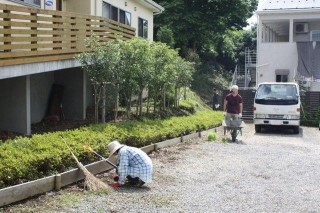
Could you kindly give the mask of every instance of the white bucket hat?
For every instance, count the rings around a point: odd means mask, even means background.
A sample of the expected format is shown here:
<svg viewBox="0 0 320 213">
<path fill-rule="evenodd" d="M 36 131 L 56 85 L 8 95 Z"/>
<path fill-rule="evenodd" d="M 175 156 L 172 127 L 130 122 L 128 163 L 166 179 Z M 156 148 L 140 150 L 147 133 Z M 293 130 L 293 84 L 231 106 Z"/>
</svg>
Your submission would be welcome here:
<svg viewBox="0 0 320 213">
<path fill-rule="evenodd" d="M 238 90 L 239 89 L 237 85 L 233 85 L 231 88 L 231 90 L 235 89 Z"/>
<path fill-rule="evenodd" d="M 117 141 L 112 141 L 112 142 L 108 144 L 108 148 L 110 153 L 109 157 L 110 157 L 118 150 L 124 146 L 126 145 L 121 144 Z"/>
</svg>

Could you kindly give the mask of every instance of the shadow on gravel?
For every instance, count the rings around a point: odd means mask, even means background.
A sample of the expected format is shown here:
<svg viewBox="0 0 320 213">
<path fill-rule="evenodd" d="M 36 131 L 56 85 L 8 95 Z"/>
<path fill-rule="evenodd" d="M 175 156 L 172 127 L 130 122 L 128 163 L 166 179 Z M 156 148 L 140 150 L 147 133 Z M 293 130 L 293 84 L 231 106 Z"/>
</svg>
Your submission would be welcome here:
<svg viewBox="0 0 320 213">
<path fill-rule="evenodd" d="M 151 190 L 151 188 L 147 186 L 138 187 L 124 186 L 126 187 L 122 187 L 118 189 L 115 189 L 115 191 L 123 193 L 133 194 L 134 193 L 145 193 Z"/>
<path fill-rule="evenodd" d="M 227 139 L 227 143 L 241 145 L 248 145 L 246 143 L 241 140 L 236 139 L 236 140 L 234 143 L 231 139 Z"/>
<path fill-rule="evenodd" d="M 301 128 L 299 128 L 299 134 L 294 134 L 293 129 L 287 127 L 271 126 L 272 127 L 263 128 L 261 129 L 261 133 L 255 133 L 255 135 L 267 136 L 271 136 L 276 135 L 278 137 L 303 137 L 303 129 Z"/>
</svg>

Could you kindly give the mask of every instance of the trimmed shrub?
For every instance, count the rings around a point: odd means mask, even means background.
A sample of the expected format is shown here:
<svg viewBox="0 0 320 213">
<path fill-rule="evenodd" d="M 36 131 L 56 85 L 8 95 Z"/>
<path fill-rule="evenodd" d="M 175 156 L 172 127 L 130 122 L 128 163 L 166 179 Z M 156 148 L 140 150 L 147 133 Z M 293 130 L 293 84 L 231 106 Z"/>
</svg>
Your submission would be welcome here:
<svg viewBox="0 0 320 213">
<path fill-rule="evenodd" d="M 94 155 L 85 149 L 84 146 L 88 145 L 103 156 L 108 156 L 108 150 L 106 146 L 110 141 L 117 140 L 131 146 L 140 147 L 164 140 L 180 136 L 182 134 L 187 134 L 219 126 L 223 117 L 222 113 L 217 111 L 205 110 L 190 116 L 178 117 L 173 117 L 162 120 L 154 120 L 146 119 L 139 121 L 126 121 L 118 123 L 113 123 L 94 125 L 77 129 L 60 132 L 49 133 L 41 135 L 34 135 L 30 138 L 22 137 L 6 141 L 0 145 L 0 188 L 40 178 L 65 171 L 77 166 L 65 144 L 66 143 L 70 146 L 74 153 L 83 164 L 90 163 L 97 159 Z"/>
</svg>

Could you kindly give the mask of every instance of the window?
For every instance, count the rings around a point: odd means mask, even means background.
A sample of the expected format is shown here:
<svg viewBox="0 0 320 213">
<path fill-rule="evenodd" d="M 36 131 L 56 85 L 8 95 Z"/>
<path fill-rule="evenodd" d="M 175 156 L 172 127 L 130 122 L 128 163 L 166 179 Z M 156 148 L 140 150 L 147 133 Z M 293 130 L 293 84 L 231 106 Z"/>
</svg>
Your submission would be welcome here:
<svg viewBox="0 0 320 213">
<path fill-rule="evenodd" d="M 320 30 L 312 30 L 310 34 L 311 36 L 311 41 L 320 41 Z"/>
<path fill-rule="evenodd" d="M 148 38 L 148 21 L 144 19 L 140 18 L 138 20 L 138 36 L 144 38 Z"/>
<path fill-rule="evenodd" d="M 41 0 L 11 0 L 11 1 L 23 4 L 25 5 L 39 7 L 40 9 L 41 5 Z"/>
<path fill-rule="evenodd" d="M 103 2 L 103 9 L 102 7 L 103 11 L 102 10 L 103 17 L 110 18 L 110 11 L 111 5 L 107 3 Z"/>
<path fill-rule="evenodd" d="M 103 6 L 102 11 L 103 17 L 105 17 L 112 20 L 116 21 L 120 21 L 119 22 L 130 26 L 131 24 L 131 13 L 125 11 L 111 5 L 111 4 L 104 2 L 103 1 Z"/>
<path fill-rule="evenodd" d="M 131 24 L 131 13 L 121 10 L 120 11 L 120 23 L 122 23 L 130 26 Z"/>
<path fill-rule="evenodd" d="M 110 17 L 111 20 L 118 21 L 118 8 L 113 6 L 111 6 L 111 10 Z"/>
<path fill-rule="evenodd" d="M 288 82 L 288 75 L 276 75 L 276 82 Z"/>
</svg>

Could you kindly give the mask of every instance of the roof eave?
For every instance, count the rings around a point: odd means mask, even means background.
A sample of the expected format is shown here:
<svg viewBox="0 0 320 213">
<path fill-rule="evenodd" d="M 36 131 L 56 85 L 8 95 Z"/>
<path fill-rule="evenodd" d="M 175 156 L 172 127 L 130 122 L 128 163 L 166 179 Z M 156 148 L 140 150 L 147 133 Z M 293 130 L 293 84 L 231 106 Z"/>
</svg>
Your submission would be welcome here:
<svg viewBox="0 0 320 213">
<path fill-rule="evenodd" d="M 318 13 L 320 12 L 320 8 L 311 8 L 313 9 L 308 8 L 306 9 L 279 9 L 269 10 L 262 10 L 256 11 L 257 16 L 258 15 L 271 14 L 285 14 L 302 13 Z"/>
<path fill-rule="evenodd" d="M 165 10 L 162 6 L 151 0 L 139 0 L 140 2 L 145 3 L 150 6 L 151 9 L 152 7 L 154 14 L 159 14 L 163 12 Z"/>
</svg>

